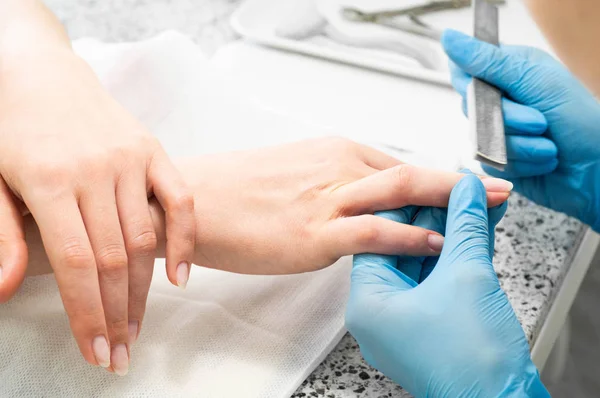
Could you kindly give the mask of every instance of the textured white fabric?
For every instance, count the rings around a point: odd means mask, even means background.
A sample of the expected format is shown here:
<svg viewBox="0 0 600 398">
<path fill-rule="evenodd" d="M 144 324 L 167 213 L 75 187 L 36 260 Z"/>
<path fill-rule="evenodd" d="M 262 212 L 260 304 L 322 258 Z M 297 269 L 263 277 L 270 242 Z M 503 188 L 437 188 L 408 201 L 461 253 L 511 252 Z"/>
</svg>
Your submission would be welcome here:
<svg viewBox="0 0 600 398">
<path fill-rule="evenodd" d="M 132 352 L 132 364 L 128 376 L 121 378 L 84 362 L 71 334 L 53 276 L 29 278 L 15 298 L 0 308 L 0 397 L 288 397 L 343 335 L 343 311 L 349 287 L 349 259 L 342 259 L 338 264 L 325 270 L 309 274 L 271 277 L 238 275 L 194 267 L 185 293 L 167 282 L 162 260 L 157 262 L 142 333 Z M 300 138 L 300 135 L 319 135 L 323 133 L 254 106 L 248 101 L 234 96 L 189 40 L 172 33 L 135 45 L 107 45 L 87 40 L 76 43 L 75 47 L 93 66 L 113 94 L 157 135 L 171 154 L 180 155 L 254 146 Z"/>
</svg>

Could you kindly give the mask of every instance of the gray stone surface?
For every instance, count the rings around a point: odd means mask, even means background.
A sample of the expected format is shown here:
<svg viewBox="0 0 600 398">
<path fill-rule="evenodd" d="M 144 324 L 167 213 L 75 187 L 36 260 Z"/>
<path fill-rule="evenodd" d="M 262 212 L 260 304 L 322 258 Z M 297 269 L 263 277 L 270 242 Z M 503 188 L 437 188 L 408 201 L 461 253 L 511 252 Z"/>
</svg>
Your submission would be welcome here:
<svg viewBox="0 0 600 398">
<path fill-rule="evenodd" d="M 508 214 L 499 227 L 496 239 L 496 253 L 494 262 L 502 284 L 530 341 L 534 340 L 550 307 L 554 296 L 569 266 L 569 258 L 583 231 L 582 225 L 576 221 L 534 205 L 515 194 L 511 199 Z M 72 38 L 91 36 L 108 41 L 128 41 L 146 38 L 166 29 L 176 29 L 192 37 L 205 52 L 212 53 L 220 46 L 235 38 L 228 24 L 229 15 L 240 0 L 48 0 L 48 4 L 65 24 Z M 406 395 L 401 388 L 364 363 L 354 340 L 347 334 L 335 349 L 298 390 L 294 397 L 401 397 Z M 590 379 L 588 383 L 597 383 L 596 379 Z"/>
</svg>

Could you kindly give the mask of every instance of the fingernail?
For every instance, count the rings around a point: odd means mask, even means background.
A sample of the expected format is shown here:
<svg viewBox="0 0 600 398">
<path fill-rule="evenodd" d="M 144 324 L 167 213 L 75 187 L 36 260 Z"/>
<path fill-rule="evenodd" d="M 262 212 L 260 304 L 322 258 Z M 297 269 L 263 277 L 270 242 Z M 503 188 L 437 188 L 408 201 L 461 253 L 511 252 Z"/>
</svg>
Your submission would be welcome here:
<svg viewBox="0 0 600 398">
<path fill-rule="evenodd" d="M 512 183 L 506 180 L 497 178 L 482 178 L 482 182 L 486 190 L 490 192 L 508 192 L 512 191 L 513 187 Z"/>
<path fill-rule="evenodd" d="M 112 355 L 111 360 L 112 366 L 116 374 L 120 376 L 125 376 L 128 372 L 129 360 L 127 350 L 125 344 L 117 344 L 112 350 Z"/>
<path fill-rule="evenodd" d="M 137 339 L 138 334 L 139 322 L 137 321 L 129 321 L 128 325 L 129 341 L 129 345 L 133 345 Z"/>
<path fill-rule="evenodd" d="M 189 275 L 189 266 L 187 262 L 182 262 L 177 266 L 176 273 L 177 280 L 177 284 L 181 289 L 185 289 L 186 286 L 188 281 Z"/>
<path fill-rule="evenodd" d="M 428 246 L 434 251 L 439 252 L 442 250 L 444 242 L 444 237 L 440 235 L 434 234 L 429 234 L 428 237 Z"/>
<path fill-rule="evenodd" d="M 96 359 L 99 365 L 104 368 L 108 368 L 110 365 L 110 352 L 108 344 L 106 338 L 103 336 L 96 336 L 93 340 L 92 345 L 93 351 Z"/>
</svg>

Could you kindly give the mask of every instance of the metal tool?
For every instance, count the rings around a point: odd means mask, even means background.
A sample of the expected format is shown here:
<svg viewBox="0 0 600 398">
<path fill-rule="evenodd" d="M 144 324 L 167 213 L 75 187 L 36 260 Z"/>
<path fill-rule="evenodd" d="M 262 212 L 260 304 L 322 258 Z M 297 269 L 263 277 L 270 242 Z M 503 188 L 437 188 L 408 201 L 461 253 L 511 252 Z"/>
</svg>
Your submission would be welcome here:
<svg viewBox="0 0 600 398">
<path fill-rule="evenodd" d="M 473 78 L 467 97 L 469 118 L 476 143 L 476 160 L 503 171 L 507 163 L 507 157 L 504 124 L 501 103 L 501 91 L 478 78 Z M 498 29 L 498 8 L 486 0 L 474 0 L 474 36 L 478 39 L 499 46 Z"/>
<path fill-rule="evenodd" d="M 442 0 L 440 1 L 433 1 L 419 5 L 401 9 L 377 11 L 378 12 L 365 12 L 356 8 L 350 7 L 346 7 L 342 9 L 342 15 L 347 19 L 352 21 L 369 22 L 377 22 L 378 19 L 383 18 L 392 18 L 400 16 L 418 16 L 430 13 L 452 9 L 458 9 L 471 6 L 471 0 Z"/>
<path fill-rule="evenodd" d="M 439 0 L 401 9 L 366 12 L 356 8 L 350 7 L 342 8 L 341 12 L 343 17 L 349 21 L 358 22 L 367 22 L 376 24 L 399 30 L 438 41 L 441 36 L 441 31 L 426 24 L 419 18 L 420 16 L 436 12 L 461 9 L 471 6 L 472 0 Z M 505 0 L 488 0 L 489 2 L 497 5 L 506 3 Z M 407 16 L 410 21 L 401 21 L 396 18 L 402 16 Z"/>
<path fill-rule="evenodd" d="M 279 23 L 275 30 L 276 35 L 290 39 L 301 40 L 317 36 L 323 36 L 341 44 L 354 47 L 386 50 L 400 54 L 413 59 L 426 69 L 439 70 L 442 62 L 435 52 L 422 48 L 398 38 L 394 38 L 382 40 L 377 38 L 355 37 L 345 34 L 327 21 L 318 10 L 314 0 L 296 0 L 291 13 Z"/>
</svg>

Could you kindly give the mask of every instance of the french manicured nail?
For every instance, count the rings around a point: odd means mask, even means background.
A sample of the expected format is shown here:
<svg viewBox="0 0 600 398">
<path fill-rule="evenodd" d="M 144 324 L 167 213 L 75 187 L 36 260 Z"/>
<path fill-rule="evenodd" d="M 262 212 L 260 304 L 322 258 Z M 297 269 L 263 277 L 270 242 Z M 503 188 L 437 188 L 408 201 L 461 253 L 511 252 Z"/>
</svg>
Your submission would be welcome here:
<svg viewBox="0 0 600 398">
<path fill-rule="evenodd" d="M 127 348 L 125 344 L 119 344 L 112 348 L 112 353 L 111 360 L 112 366 L 116 374 L 120 376 L 124 376 L 128 373 L 129 361 L 128 355 Z"/>
<path fill-rule="evenodd" d="M 513 187 L 512 183 L 506 180 L 497 178 L 482 178 L 482 182 L 487 192 L 508 192 L 512 191 Z"/>
<path fill-rule="evenodd" d="M 428 245 L 432 250 L 437 252 L 441 252 L 444 242 L 444 237 L 440 235 L 434 234 L 429 234 L 428 237 Z"/>
<path fill-rule="evenodd" d="M 177 283 L 177 284 L 180 288 L 185 289 L 186 286 L 188 281 L 190 268 L 189 270 L 189 264 L 186 262 L 181 262 L 177 267 L 176 271 Z"/>
<path fill-rule="evenodd" d="M 129 321 L 128 325 L 129 341 L 129 345 L 133 345 L 137 339 L 139 326 L 139 321 Z"/>
<path fill-rule="evenodd" d="M 108 344 L 106 338 L 103 336 L 96 336 L 93 340 L 92 345 L 93 351 L 96 359 L 99 365 L 104 368 L 108 368 L 110 365 L 110 352 Z"/>
</svg>

